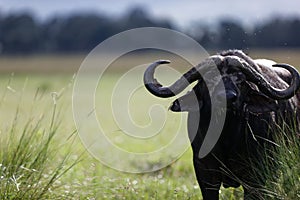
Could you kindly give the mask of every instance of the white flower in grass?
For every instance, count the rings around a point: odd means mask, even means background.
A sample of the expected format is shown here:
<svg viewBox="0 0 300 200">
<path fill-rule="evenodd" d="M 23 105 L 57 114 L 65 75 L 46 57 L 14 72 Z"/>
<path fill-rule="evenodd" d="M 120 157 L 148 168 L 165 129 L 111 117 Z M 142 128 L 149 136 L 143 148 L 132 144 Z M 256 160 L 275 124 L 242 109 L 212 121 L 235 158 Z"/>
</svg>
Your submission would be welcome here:
<svg viewBox="0 0 300 200">
<path fill-rule="evenodd" d="M 136 180 L 135 180 L 131 182 L 133 183 L 131 184 L 135 185 L 139 182 Z"/>
</svg>

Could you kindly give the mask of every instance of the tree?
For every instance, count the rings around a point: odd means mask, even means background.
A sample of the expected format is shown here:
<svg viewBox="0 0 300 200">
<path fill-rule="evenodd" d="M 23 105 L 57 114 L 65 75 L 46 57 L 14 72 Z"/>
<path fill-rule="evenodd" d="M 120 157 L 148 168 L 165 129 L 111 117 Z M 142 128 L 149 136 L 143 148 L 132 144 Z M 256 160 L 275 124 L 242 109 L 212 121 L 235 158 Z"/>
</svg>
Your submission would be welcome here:
<svg viewBox="0 0 300 200">
<path fill-rule="evenodd" d="M 40 48 L 41 40 L 41 31 L 39 26 L 31 15 L 27 13 L 21 14 L 13 14 L 6 17 L 2 20 L 1 27 L 1 37 L 2 49 L 3 53 L 31 53 L 38 50 Z"/>
<path fill-rule="evenodd" d="M 222 48 L 231 48 L 229 49 L 236 48 L 241 49 L 246 47 L 248 44 L 247 34 L 242 26 L 236 22 L 227 20 L 228 21 L 222 21 L 220 24 L 219 29 L 218 31 L 220 36 L 219 39 L 219 46 Z"/>
<path fill-rule="evenodd" d="M 57 24 L 58 30 L 56 31 L 51 28 L 51 23 L 50 25 L 48 34 L 50 37 L 53 32 L 57 43 L 57 50 L 62 51 L 85 51 L 90 50 L 97 45 L 97 44 L 113 34 L 113 28 L 112 24 L 108 18 L 97 15 L 90 14 L 88 15 L 75 15 L 63 20 L 54 23 Z"/>
</svg>

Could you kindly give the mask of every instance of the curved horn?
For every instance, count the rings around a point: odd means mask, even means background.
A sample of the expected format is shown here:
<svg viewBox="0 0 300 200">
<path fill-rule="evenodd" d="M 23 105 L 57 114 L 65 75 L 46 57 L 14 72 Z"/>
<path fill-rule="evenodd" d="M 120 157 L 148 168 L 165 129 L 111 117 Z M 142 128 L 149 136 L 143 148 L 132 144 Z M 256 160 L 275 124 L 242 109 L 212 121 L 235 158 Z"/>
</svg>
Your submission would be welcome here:
<svg viewBox="0 0 300 200">
<path fill-rule="evenodd" d="M 292 80 L 290 85 L 288 88 L 284 89 L 279 89 L 275 88 L 259 73 L 255 70 L 250 67 L 247 62 L 242 62 L 240 66 L 237 67 L 241 67 L 241 71 L 246 75 L 248 80 L 256 84 L 261 91 L 262 92 L 269 97 L 273 99 L 278 100 L 288 99 L 295 95 L 296 91 L 299 89 L 300 85 L 300 76 L 298 72 L 293 66 L 286 64 L 275 64 L 272 66 L 276 67 L 280 67 L 284 68 L 290 72 L 292 76 Z"/>
<path fill-rule="evenodd" d="M 286 99 L 290 98 L 295 95 L 295 94 L 300 87 L 300 76 L 298 71 L 292 66 L 288 64 L 281 63 L 277 63 L 279 64 L 275 64 L 271 66 L 275 67 L 279 67 L 283 68 L 287 70 L 291 73 L 292 79 L 290 86 L 286 89 L 285 90 L 281 90 L 275 89 L 275 95 L 282 98 L 282 99 Z"/>
<path fill-rule="evenodd" d="M 151 64 L 146 70 L 144 74 L 144 84 L 148 91 L 152 93 L 154 95 L 158 97 L 162 97 L 165 98 L 174 96 L 178 94 L 184 90 L 189 84 L 201 78 L 200 73 L 198 73 L 198 72 L 195 67 L 194 67 L 187 72 L 182 76 L 174 83 L 170 86 L 168 87 L 164 87 L 154 78 L 154 74 L 155 70 L 159 65 L 164 64 L 168 64 L 171 62 L 167 60 L 160 60 Z"/>
</svg>

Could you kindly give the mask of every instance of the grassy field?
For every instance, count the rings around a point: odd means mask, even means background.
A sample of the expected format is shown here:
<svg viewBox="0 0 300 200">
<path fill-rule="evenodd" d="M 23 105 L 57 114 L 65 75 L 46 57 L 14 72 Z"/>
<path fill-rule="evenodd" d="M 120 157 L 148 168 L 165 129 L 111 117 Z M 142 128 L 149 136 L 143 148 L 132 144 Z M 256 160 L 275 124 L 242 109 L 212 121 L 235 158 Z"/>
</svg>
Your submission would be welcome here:
<svg viewBox="0 0 300 200">
<path fill-rule="evenodd" d="M 0 199 L 119 199 L 201 199 L 201 194 L 195 178 L 191 160 L 191 149 L 186 150 L 181 157 L 170 165 L 158 171 L 150 173 L 132 174 L 118 171 L 104 165 L 88 153 L 81 142 L 77 134 L 72 112 L 72 92 L 75 74 L 84 58 L 81 54 L 64 56 L 0 57 L 0 139 Z M 157 143 L 164 145 L 173 137 L 172 133 L 179 128 L 175 125 L 180 121 L 180 116 L 167 111 L 166 115 L 168 119 L 164 128 L 161 133 L 164 137 L 159 136 L 146 144 L 142 141 L 129 141 L 122 132 L 116 132 L 118 128 L 110 109 L 110 97 L 115 86 L 123 75 L 130 67 L 143 62 L 150 62 L 159 58 L 154 55 L 147 58 L 125 58 L 120 62 L 115 62 L 111 69 L 107 71 L 99 83 L 96 93 L 96 113 L 106 132 L 113 133 L 108 136 L 119 147 L 128 151 L 146 152 L 155 150 Z M 153 97 L 142 87 L 128 103 L 133 120 L 142 125 L 149 123 L 148 108 L 154 103 L 162 104 L 165 110 L 173 99 L 161 100 Z M 254 51 L 249 53 L 254 57 L 261 57 L 273 59 L 279 62 L 285 62 L 300 67 L 300 51 L 294 50 L 278 51 Z M 220 193 L 221 199 L 242 199 L 242 188 L 235 189 L 222 189 Z M 133 83 L 141 83 L 142 74 L 137 71 L 129 74 L 129 81 L 121 84 L 125 88 Z M 162 71 L 159 79 L 169 83 L 177 77 L 176 73 L 169 77 L 169 70 Z M 174 66 L 182 72 L 190 67 L 178 68 L 184 65 L 185 61 L 177 59 Z M 120 105 L 124 100 L 121 96 L 115 103 Z M 184 128 L 181 132 L 183 139 L 187 140 Z M 299 155 L 293 164 L 299 165 Z M 150 164 L 145 161 L 140 161 L 142 166 Z M 82 94 L 80 101 L 85 102 L 85 96 Z M 174 60 L 173 56 L 168 54 L 167 59 Z M 90 79 L 88 74 L 85 82 L 87 85 Z"/>
</svg>

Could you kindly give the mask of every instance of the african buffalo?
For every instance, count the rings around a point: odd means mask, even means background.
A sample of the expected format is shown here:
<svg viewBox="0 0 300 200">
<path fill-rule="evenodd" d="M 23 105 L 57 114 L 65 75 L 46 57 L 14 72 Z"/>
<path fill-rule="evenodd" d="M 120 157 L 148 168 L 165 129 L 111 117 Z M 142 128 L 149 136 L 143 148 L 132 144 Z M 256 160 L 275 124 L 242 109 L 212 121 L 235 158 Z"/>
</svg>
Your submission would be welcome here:
<svg viewBox="0 0 300 200">
<path fill-rule="evenodd" d="M 248 163 L 249 159 L 254 158 L 260 161 L 263 149 L 267 143 L 272 143 L 275 132 L 275 127 L 283 123 L 292 124 L 299 119 L 299 93 L 300 81 L 299 74 L 295 68 L 287 64 L 277 64 L 273 61 L 262 59 L 254 60 L 239 50 L 228 50 L 208 58 L 184 74 L 174 83 L 168 87 L 162 86 L 154 77 L 154 73 L 157 66 L 169 63 L 169 61 L 163 60 L 155 62 L 148 67 L 144 74 L 144 83 L 147 90 L 157 97 L 167 98 L 179 94 L 193 82 L 198 81 L 191 91 L 175 100 L 169 108 L 175 112 L 188 111 L 188 131 L 193 152 L 193 162 L 196 175 L 204 200 L 219 200 L 219 190 L 222 183 L 224 187 L 234 187 L 243 186 L 245 199 L 257 199 L 261 197 L 258 191 L 251 189 L 259 186 L 259 181 L 253 175 L 253 166 Z M 203 157 L 199 157 L 199 152 L 207 133 L 209 122 L 213 120 L 211 107 L 213 100 L 216 106 L 222 97 L 226 100 L 226 105 L 224 125 L 219 138 L 210 152 Z M 213 65 L 217 67 L 221 78 L 217 79 L 212 75 L 211 70 Z"/>
</svg>

